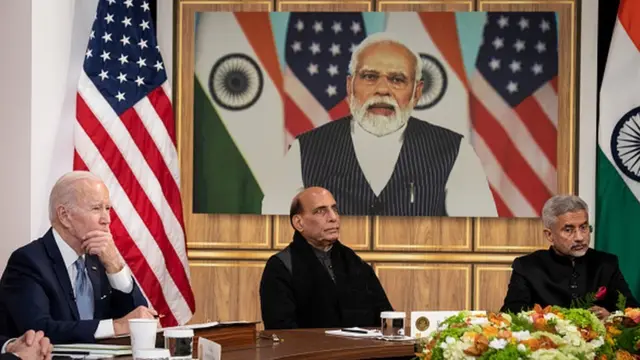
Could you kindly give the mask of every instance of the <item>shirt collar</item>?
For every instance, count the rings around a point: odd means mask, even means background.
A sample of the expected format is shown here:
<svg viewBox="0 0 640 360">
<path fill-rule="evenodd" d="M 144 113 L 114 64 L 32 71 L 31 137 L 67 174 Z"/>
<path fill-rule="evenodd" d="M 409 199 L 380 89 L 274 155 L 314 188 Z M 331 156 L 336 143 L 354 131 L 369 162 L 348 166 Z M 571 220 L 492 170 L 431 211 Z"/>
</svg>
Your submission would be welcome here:
<svg viewBox="0 0 640 360">
<path fill-rule="evenodd" d="M 64 241 L 58 232 L 52 227 L 52 232 L 56 243 L 61 254 L 66 268 L 70 268 L 75 262 L 78 258 L 77 254 L 69 244 Z M 84 254 L 82 256 L 84 259 Z"/>
</svg>

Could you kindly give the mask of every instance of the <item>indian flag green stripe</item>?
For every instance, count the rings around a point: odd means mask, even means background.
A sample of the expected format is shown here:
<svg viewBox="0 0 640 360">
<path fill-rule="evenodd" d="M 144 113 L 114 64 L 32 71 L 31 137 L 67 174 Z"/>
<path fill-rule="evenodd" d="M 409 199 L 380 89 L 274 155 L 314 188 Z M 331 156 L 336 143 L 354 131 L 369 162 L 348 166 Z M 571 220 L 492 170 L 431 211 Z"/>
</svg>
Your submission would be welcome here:
<svg viewBox="0 0 640 360">
<path fill-rule="evenodd" d="M 245 160 L 210 101 L 197 77 L 194 82 L 194 184 L 193 213 L 251 213 L 260 214 L 263 195 L 262 191 Z"/>
<path fill-rule="evenodd" d="M 621 270 L 635 297 L 640 296 L 640 269 L 638 261 L 638 254 L 640 254 L 640 227 L 637 222 L 640 221 L 640 202 L 629 189 L 612 164 L 598 146 L 597 160 L 596 220 L 596 240 L 595 245 L 596 249 L 612 253 L 618 256 Z"/>
</svg>

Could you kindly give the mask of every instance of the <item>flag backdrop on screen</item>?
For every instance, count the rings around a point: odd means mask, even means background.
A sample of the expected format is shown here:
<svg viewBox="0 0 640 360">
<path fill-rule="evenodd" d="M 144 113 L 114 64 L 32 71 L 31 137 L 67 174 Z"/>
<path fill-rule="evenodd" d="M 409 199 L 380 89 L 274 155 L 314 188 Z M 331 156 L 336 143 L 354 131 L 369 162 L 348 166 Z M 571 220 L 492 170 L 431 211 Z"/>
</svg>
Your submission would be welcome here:
<svg viewBox="0 0 640 360">
<path fill-rule="evenodd" d="M 490 24 L 512 13 L 361 13 L 357 12 L 227 13 L 197 13 L 195 57 L 196 62 L 194 117 L 194 213 L 260 213 L 263 195 L 280 182 L 277 165 L 294 138 L 302 133 L 349 114 L 346 98 L 346 78 L 353 49 L 369 35 L 384 31 L 390 32 L 410 46 L 423 60 L 424 93 L 413 112 L 413 116 L 460 133 L 473 145 L 481 146 L 483 164 L 496 198 L 500 200 L 499 216 L 537 216 L 541 208 L 539 204 L 556 191 L 557 85 L 557 26 L 555 13 L 524 13 L 502 26 Z M 509 79 L 520 83 L 513 95 L 494 87 L 503 86 L 498 82 Z M 495 74 L 487 73 L 485 63 L 500 56 L 503 68 Z M 475 97 L 469 96 L 473 86 L 479 83 L 492 90 L 487 98 L 477 87 Z M 502 42 L 500 48 L 488 49 L 496 37 Z M 509 27 L 518 33 L 502 34 Z M 471 132 L 472 119 L 478 128 Z M 469 80 L 470 75 L 475 76 L 475 83 Z M 531 176 L 530 182 L 521 175 Z M 282 214 L 289 212 L 283 205 Z"/>
<path fill-rule="evenodd" d="M 78 86 L 76 117 L 74 129 L 74 169 L 91 171 L 102 178 L 109 190 L 112 204 L 111 229 L 116 245 L 154 309 L 165 315 L 161 320 L 163 326 L 173 326 L 186 323 L 195 311 L 195 303 L 191 286 L 185 240 L 181 198 L 179 188 L 179 166 L 176 148 L 175 125 L 171 100 L 171 92 L 151 21 L 149 4 L 145 1 L 100 0 L 90 35 Z"/>
<path fill-rule="evenodd" d="M 638 71 L 640 63 L 640 3 L 634 0 L 621 0 L 613 33 L 600 93 L 600 104 L 598 142 L 596 164 L 597 168 L 596 187 L 596 248 L 617 255 L 622 272 L 635 296 L 640 296 L 640 275 L 637 264 L 637 255 L 640 250 L 640 231 L 636 223 L 640 217 L 640 75 Z"/>
<path fill-rule="evenodd" d="M 535 217 L 540 215 L 544 202 L 557 192 L 557 170 L 556 151 L 558 112 L 557 82 L 558 76 L 558 48 L 556 14 L 551 12 L 525 12 L 495 13 L 488 13 L 483 35 L 483 42 L 477 55 L 476 70 L 471 77 L 470 111 L 472 119 L 472 144 L 482 162 L 489 181 L 500 216 Z"/>
</svg>

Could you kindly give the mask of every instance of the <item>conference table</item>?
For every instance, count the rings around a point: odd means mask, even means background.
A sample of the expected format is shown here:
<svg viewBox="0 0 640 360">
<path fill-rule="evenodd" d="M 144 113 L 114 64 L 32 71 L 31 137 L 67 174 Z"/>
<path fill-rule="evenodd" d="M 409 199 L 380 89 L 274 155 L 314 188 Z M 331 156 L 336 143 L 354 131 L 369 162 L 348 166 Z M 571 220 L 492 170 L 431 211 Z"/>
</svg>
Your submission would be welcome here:
<svg viewBox="0 0 640 360">
<path fill-rule="evenodd" d="M 257 331 L 257 322 L 223 324 L 213 327 L 203 328 L 195 330 L 194 349 L 194 358 L 197 358 L 197 338 L 202 337 L 214 341 L 222 346 L 222 360 L 264 360 L 321 359 L 325 360 L 340 359 L 348 360 L 353 359 L 410 359 L 415 357 L 413 341 L 395 342 L 366 338 L 336 336 L 326 334 L 324 329 L 299 329 L 291 330 Z M 130 337 L 116 338 L 106 339 L 99 343 L 111 344 L 130 345 Z M 157 338 L 157 347 L 164 347 L 164 340 L 161 334 Z M 132 359 L 128 356 L 116 358 L 120 360 Z M 280 341 L 273 341 L 273 334 L 277 335 Z"/>
<path fill-rule="evenodd" d="M 381 340 L 363 338 L 338 336 L 325 334 L 325 329 L 298 329 L 294 330 L 263 331 L 254 345 L 248 346 L 222 348 L 222 360 L 266 360 L 321 359 L 325 360 L 338 359 L 381 359 L 385 358 L 408 359 L 415 357 L 414 341 L 393 342 Z M 271 339 L 271 334 L 276 334 L 280 341 L 276 342 Z"/>
</svg>

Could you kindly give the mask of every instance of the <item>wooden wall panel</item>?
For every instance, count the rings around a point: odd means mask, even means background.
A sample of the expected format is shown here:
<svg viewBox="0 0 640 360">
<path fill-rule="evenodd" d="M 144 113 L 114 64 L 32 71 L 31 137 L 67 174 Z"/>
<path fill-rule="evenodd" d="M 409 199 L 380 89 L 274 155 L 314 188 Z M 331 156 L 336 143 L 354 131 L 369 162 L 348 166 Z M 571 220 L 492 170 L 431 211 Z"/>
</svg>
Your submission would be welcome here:
<svg viewBox="0 0 640 360">
<path fill-rule="evenodd" d="M 344 1 L 336 0 L 312 0 L 308 1 L 290 0 L 275 0 L 277 11 L 285 11 L 289 12 L 300 11 L 345 11 L 368 12 L 373 11 L 373 1 L 359 0 Z"/>
<path fill-rule="evenodd" d="M 194 32 L 182 29 L 194 29 L 195 12 L 214 11 L 273 11 L 273 5 L 271 1 L 214 1 L 207 3 L 200 1 L 182 1 L 178 3 L 177 20 L 177 29 L 181 29 L 177 38 L 177 48 L 176 65 L 177 83 L 175 88 L 179 90 L 176 95 L 177 134 L 178 152 L 180 165 L 181 189 L 184 211 L 185 226 L 188 247 L 223 248 L 270 248 L 271 221 L 269 216 L 212 214 L 192 214 L 193 202 L 193 108 L 194 54 Z"/>
<path fill-rule="evenodd" d="M 196 304 L 196 312 L 190 323 L 196 323 L 214 321 L 222 321 L 245 320 L 250 321 L 261 320 L 259 285 L 265 263 L 261 262 L 231 261 L 220 262 L 204 261 L 190 261 L 192 283 Z"/>
<path fill-rule="evenodd" d="M 474 6 L 474 0 L 439 0 L 441 1 L 426 0 L 377 0 L 377 11 L 389 12 L 404 11 L 472 11 Z"/>
<path fill-rule="evenodd" d="M 510 265 L 487 265 L 479 264 L 474 266 L 474 309 L 478 309 L 497 312 L 502 306 L 506 294 L 511 273 L 511 269 Z"/>
<path fill-rule="evenodd" d="M 472 219 L 466 218 L 388 217 L 376 217 L 374 221 L 374 250 L 410 250 L 423 251 L 427 250 L 436 251 L 471 251 L 472 237 Z"/>
<path fill-rule="evenodd" d="M 498 0 L 478 0 L 478 10 L 483 11 L 556 11 L 559 15 L 559 65 L 558 88 L 558 124 L 557 153 L 558 189 L 559 193 L 573 193 L 577 190 L 575 184 L 577 180 L 575 172 L 576 162 L 576 133 L 575 96 L 576 82 L 575 78 L 576 70 L 576 30 L 577 8 L 575 1 L 563 0 L 512 1 Z M 497 251 L 528 252 L 549 246 L 542 236 L 542 228 L 539 219 L 478 219 L 476 224 L 475 247 L 476 251 Z"/>
<path fill-rule="evenodd" d="M 369 217 L 361 216 L 341 216 L 340 241 L 355 250 L 366 250 L 370 249 L 370 230 L 371 226 Z M 287 246 L 291 241 L 294 232 L 288 216 L 274 216 L 274 238 L 275 248 L 281 249 Z"/>
<path fill-rule="evenodd" d="M 420 264 L 410 265 L 391 263 L 375 263 L 375 270 L 390 301 L 395 310 L 407 312 L 421 310 L 446 310 L 471 309 L 471 265 L 441 264 Z"/>
</svg>

